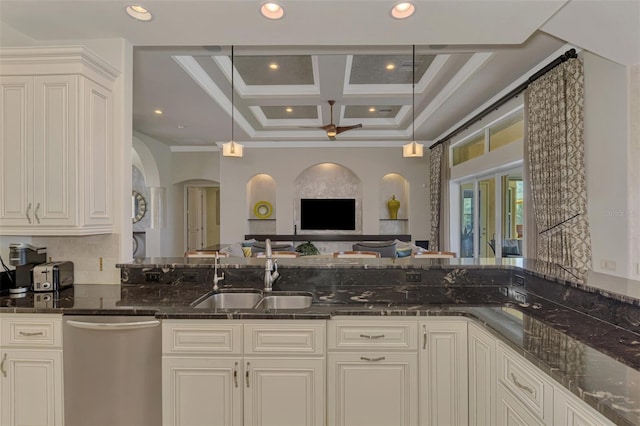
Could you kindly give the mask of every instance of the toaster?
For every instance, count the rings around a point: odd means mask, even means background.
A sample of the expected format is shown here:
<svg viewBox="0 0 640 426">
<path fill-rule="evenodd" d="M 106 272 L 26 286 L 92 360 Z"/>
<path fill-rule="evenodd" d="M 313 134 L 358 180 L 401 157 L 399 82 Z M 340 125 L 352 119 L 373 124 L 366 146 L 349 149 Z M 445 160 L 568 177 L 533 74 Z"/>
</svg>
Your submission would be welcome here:
<svg viewBox="0 0 640 426">
<path fill-rule="evenodd" d="M 57 292 L 74 284 L 74 266 L 72 262 L 68 261 L 59 261 L 57 262 L 52 262 L 35 265 L 32 272 L 33 280 L 33 292 Z"/>
</svg>

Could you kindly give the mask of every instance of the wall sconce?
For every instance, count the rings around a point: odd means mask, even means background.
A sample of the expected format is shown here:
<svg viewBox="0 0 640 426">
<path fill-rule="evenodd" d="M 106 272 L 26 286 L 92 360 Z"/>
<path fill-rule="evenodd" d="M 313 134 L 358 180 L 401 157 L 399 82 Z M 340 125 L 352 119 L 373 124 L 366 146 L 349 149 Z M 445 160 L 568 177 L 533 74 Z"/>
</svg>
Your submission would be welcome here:
<svg viewBox="0 0 640 426">
<path fill-rule="evenodd" d="M 235 143 L 234 138 L 234 47 L 232 44 L 231 49 L 231 141 L 223 144 L 223 151 L 222 153 L 224 157 L 243 157 L 243 147 L 241 144 Z"/>
<path fill-rule="evenodd" d="M 415 45 L 413 45 L 412 50 L 412 116 L 412 141 L 408 144 L 403 145 L 403 157 L 423 157 L 423 151 L 424 145 L 420 144 L 415 141 Z"/>
</svg>

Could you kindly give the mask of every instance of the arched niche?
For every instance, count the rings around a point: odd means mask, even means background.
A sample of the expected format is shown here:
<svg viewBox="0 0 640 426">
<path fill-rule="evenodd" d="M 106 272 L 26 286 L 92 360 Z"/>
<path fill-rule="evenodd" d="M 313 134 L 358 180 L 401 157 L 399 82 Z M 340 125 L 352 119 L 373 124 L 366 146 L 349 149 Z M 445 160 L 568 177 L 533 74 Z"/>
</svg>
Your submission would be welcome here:
<svg viewBox="0 0 640 426">
<path fill-rule="evenodd" d="M 321 163 L 309 167 L 301 172 L 296 179 L 294 185 L 294 195 L 293 200 L 294 206 L 294 221 L 299 230 L 300 228 L 300 199 L 305 198 L 351 198 L 355 199 L 356 209 L 356 231 L 305 231 L 305 233 L 358 233 L 362 232 L 362 183 L 359 177 L 350 169 L 342 165 L 334 163 Z"/>
<path fill-rule="evenodd" d="M 397 173 L 388 173 L 382 177 L 379 187 L 379 204 L 380 234 L 405 234 L 408 232 L 409 192 L 409 184 L 405 177 Z M 397 214 L 397 218 L 392 219 L 389 212 L 388 203 L 394 196 L 401 203 Z"/>
<path fill-rule="evenodd" d="M 276 231 L 276 194 L 277 186 L 275 180 L 269 174 L 256 174 L 247 183 L 247 199 L 248 217 L 249 221 L 248 230 L 250 234 L 274 234 Z"/>
</svg>

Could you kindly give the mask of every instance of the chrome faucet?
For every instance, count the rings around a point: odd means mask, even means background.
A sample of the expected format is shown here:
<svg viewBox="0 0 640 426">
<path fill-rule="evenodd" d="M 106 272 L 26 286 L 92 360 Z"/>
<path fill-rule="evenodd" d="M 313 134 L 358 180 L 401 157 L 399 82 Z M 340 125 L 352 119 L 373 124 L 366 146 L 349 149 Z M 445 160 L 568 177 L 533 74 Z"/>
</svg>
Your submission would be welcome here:
<svg viewBox="0 0 640 426">
<path fill-rule="evenodd" d="M 267 238 L 265 241 L 265 251 L 266 259 L 265 264 L 264 285 L 265 283 L 264 291 L 268 292 L 272 291 L 273 284 L 280 276 L 277 269 L 277 259 L 272 259 L 272 254 L 271 241 Z"/>
<path fill-rule="evenodd" d="M 214 285 L 213 290 L 216 291 L 219 289 L 218 284 L 220 281 L 224 280 L 224 273 L 223 271 L 220 277 L 218 274 L 219 260 L 220 258 L 218 252 L 216 251 L 214 259 L 214 276 L 213 281 Z"/>
</svg>

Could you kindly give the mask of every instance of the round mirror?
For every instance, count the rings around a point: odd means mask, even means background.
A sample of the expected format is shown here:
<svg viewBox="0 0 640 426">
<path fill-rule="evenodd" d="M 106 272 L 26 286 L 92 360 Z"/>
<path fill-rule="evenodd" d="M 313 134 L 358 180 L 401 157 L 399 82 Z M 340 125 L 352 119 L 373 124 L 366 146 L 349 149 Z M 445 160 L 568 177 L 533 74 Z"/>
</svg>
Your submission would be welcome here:
<svg viewBox="0 0 640 426">
<path fill-rule="evenodd" d="M 144 216 L 146 212 L 146 201 L 144 197 L 138 191 L 132 191 L 132 219 L 133 223 L 139 222 Z"/>
</svg>

